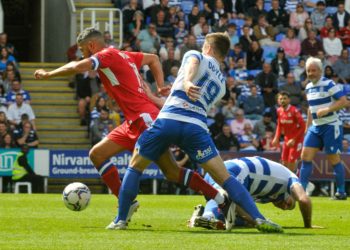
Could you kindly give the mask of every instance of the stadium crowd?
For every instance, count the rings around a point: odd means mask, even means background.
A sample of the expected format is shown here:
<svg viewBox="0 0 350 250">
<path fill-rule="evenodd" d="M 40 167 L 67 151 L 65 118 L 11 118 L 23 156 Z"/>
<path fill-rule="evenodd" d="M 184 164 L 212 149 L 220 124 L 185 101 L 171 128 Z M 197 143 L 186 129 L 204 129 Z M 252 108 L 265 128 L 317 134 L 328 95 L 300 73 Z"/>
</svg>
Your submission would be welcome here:
<svg viewBox="0 0 350 250">
<path fill-rule="evenodd" d="M 18 53 L 13 44 L 8 42 L 8 38 L 6 33 L 0 33 L 0 51 L 1 49 L 0 60 L 0 148 L 14 148 L 21 147 L 24 145 L 34 148 L 38 147 L 39 141 L 36 131 L 35 119 L 35 115 L 31 105 L 31 97 L 29 92 L 23 89 L 21 80 L 21 76 L 19 68 L 19 63 L 17 59 Z"/>
<path fill-rule="evenodd" d="M 123 10 L 124 36 L 123 50 L 132 51 L 140 51 L 159 55 L 163 67 L 165 82 L 171 85 L 175 80 L 183 54 L 190 50 L 200 50 L 206 34 L 213 32 L 227 32 L 231 40 L 231 49 L 221 69 L 227 77 L 226 85 L 227 91 L 220 103 L 208 113 L 208 123 L 211 134 L 219 150 L 252 151 L 280 151 L 280 147 L 271 144 L 276 126 L 277 93 L 282 90 L 290 93 L 291 103 L 301 111 L 305 120 L 307 116 L 307 104 L 304 91 L 307 82 L 305 70 L 305 61 L 310 55 L 322 59 L 324 70 L 324 76 L 333 80 L 342 87 L 347 96 L 350 96 L 350 63 L 349 59 L 350 35 L 350 1 L 331 1 L 265 0 L 249 1 L 235 0 L 231 1 L 215 0 L 160 0 L 158 4 L 153 1 L 141 1 L 135 0 L 127 1 L 115 0 L 115 6 Z M 88 125 L 92 144 L 98 142 L 116 125 L 123 121 L 123 115 L 117 105 L 109 99 L 95 74 L 87 73 L 75 78 L 81 121 L 81 125 Z M 344 127 L 344 146 L 350 143 L 350 117 L 349 108 L 339 111 Z M 149 69 L 145 66 L 141 71 L 145 82 L 149 83 L 151 89 L 155 90 L 155 82 Z M 68 50 L 69 60 L 75 60 L 81 56 L 75 45 Z M 116 46 L 108 32 L 104 32 L 105 40 L 109 46 Z M 109 116 L 99 116 L 104 112 L 110 112 Z M 343 148 L 348 152 L 347 147 Z"/>
</svg>

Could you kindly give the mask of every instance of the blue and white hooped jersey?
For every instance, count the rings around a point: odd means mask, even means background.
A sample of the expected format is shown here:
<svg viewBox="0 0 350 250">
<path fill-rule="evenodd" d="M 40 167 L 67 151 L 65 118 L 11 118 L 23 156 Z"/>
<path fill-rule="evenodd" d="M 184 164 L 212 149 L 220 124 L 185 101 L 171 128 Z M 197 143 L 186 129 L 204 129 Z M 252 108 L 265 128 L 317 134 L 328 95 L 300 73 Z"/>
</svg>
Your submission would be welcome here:
<svg viewBox="0 0 350 250">
<path fill-rule="evenodd" d="M 284 199 L 285 195 L 290 193 L 291 186 L 295 183 L 300 183 L 298 177 L 288 169 L 279 163 L 269 160 L 265 158 L 256 156 L 257 157 L 247 157 L 230 160 L 224 162 L 228 172 L 244 185 L 252 196 L 257 202 L 265 203 Z"/>
<path fill-rule="evenodd" d="M 208 130 L 207 125 L 207 111 L 209 111 L 211 107 L 223 97 L 226 91 L 226 80 L 220 70 L 220 65 L 218 61 L 212 57 L 204 55 L 197 51 L 192 50 L 185 53 L 178 75 L 173 85 L 171 92 L 157 118 L 163 118 L 176 120 L 195 124 L 201 126 L 203 129 Z M 188 64 L 188 59 L 192 57 L 198 58 L 199 62 L 198 72 L 193 81 L 194 84 L 201 87 L 201 96 L 199 100 L 195 102 L 191 101 L 185 92 L 184 85 L 185 68 Z"/>
<path fill-rule="evenodd" d="M 337 112 L 331 112 L 325 116 L 321 118 L 317 118 L 316 112 L 321 108 L 327 107 L 333 104 L 337 100 L 343 96 L 344 96 L 344 92 L 342 91 L 341 87 L 334 83 L 332 80 L 322 77 L 315 85 L 311 82 L 306 85 L 305 91 L 309 105 L 313 120 L 313 125 L 315 126 L 327 124 L 331 124 L 340 125 L 341 123 L 338 116 Z"/>
</svg>

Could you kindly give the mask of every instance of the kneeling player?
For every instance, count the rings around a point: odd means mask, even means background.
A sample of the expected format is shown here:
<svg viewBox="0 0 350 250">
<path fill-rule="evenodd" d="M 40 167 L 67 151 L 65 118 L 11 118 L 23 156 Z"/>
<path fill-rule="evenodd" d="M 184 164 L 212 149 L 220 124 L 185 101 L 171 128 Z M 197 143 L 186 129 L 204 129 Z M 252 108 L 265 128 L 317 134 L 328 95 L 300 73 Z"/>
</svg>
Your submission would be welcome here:
<svg viewBox="0 0 350 250">
<path fill-rule="evenodd" d="M 225 165 L 229 173 L 245 186 L 256 202 L 265 203 L 272 202 L 275 206 L 284 210 L 289 210 L 294 209 L 296 200 L 299 204 L 299 206 L 304 222 L 304 227 L 311 228 L 311 219 L 312 209 L 311 202 L 301 185 L 299 180 L 295 174 L 282 165 L 276 162 L 260 157 L 246 157 L 232 160 L 225 161 Z M 202 227 L 214 229 L 225 229 L 224 222 L 222 219 L 222 214 L 216 203 L 211 200 L 206 203 L 205 209 L 202 205 L 196 206 L 193 214 L 189 222 L 189 227 Z M 249 225 L 252 221 L 249 215 L 243 210 L 236 205 L 236 216 L 235 225 Z M 220 188 L 207 173 L 204 179 L 215 187 Z"/>
</svg>

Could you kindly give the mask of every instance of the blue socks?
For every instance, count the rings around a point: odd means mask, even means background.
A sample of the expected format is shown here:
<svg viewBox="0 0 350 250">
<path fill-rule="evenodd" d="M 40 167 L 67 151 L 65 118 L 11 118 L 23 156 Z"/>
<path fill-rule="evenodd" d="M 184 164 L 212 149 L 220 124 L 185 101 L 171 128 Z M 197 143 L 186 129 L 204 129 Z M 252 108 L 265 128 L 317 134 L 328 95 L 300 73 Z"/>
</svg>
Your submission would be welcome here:
<svg viewBox="0 0 350 250">
<path fill-rule="evenodd" d="M 335 177 L 337 188 L 337 192 L 342 193 L 342 194 L 345 193 L 345 170 L 343 165 L 342 166 L 341 162 L 340 162 L 333 166 L 334 170 Z"/>
<path fill-rule="evenodd" d="M 130 206 L 136 197 L 138 193 L 139 189 L 139 184 L 142 173 L 135 169 L 130 167 L 129 166 L 124 176 L 122 184 L 119 195 L 119 202 L 118 215 L 115 220 L 114 222 L 116 223 L 120 220 L 126 221 Z"/>
<path fill-rule="evenodd" d="M 259 211 L 252 197 L 244 186 L 237 180 L 232 176 L 230 176 L 223 184 L 222 186 L 227 192 L 232 201 L 236 203 L 246 211 L 254 220 L 258 218 L 265 219 L 261 213 Z"/>
<path fill-rule="evenodd" d="M 312 172 L 312 162 L 304 161 L 302 161 L 302 163 L 300 171 L 300 180 L 302 185 L 304 189 L 305 190 Z"/>
</svg>

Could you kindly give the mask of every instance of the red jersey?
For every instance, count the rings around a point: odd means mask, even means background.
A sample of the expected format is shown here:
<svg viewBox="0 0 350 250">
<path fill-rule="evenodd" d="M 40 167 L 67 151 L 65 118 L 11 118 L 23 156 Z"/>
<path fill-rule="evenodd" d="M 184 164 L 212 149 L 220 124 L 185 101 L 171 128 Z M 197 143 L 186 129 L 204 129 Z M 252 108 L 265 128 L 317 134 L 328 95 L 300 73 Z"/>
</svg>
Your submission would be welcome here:
<svg viewBox="0 0 350 250">
<path fill-rule="evenodd" d="M 349 46 L 350 44 L 350 28 L 346 26 L 346 27 L 341 28 L 339 32 L 341 39 L 344 45 L 345 45 Z"/>
<path fill-rule="evenodd" d="M 150 113 L 150 114 L 159 112 L 158 108 L 146 95 L 142 87 L 143 81 L 139 73 L 143 57 L 143 53 L 120 51 L 112 47 L 108 47 L 90 57 L 93 63 L 93 69 L 97 71 L 102 82 L 107 92 L 118 104 L 124 114 L 126 120 L 130 123 L 139 118 L 142 113 Z"/>
<path fill-rule="evenodd" d="M 289 105 L 285 111 L 281 106 L 277 110 L 277 117 L 278 115 L 276 134 L 279 138 L 280 134 L 284 134 L 285 138 L 285 142 L 286 142 L 290 139 L 295 139 L 297 143 L 298 142 L 302 141 L 304 136 L 305 127 L 305 123 L 300 112 L 299 111 L 295 106 Z"/>
</svg>

